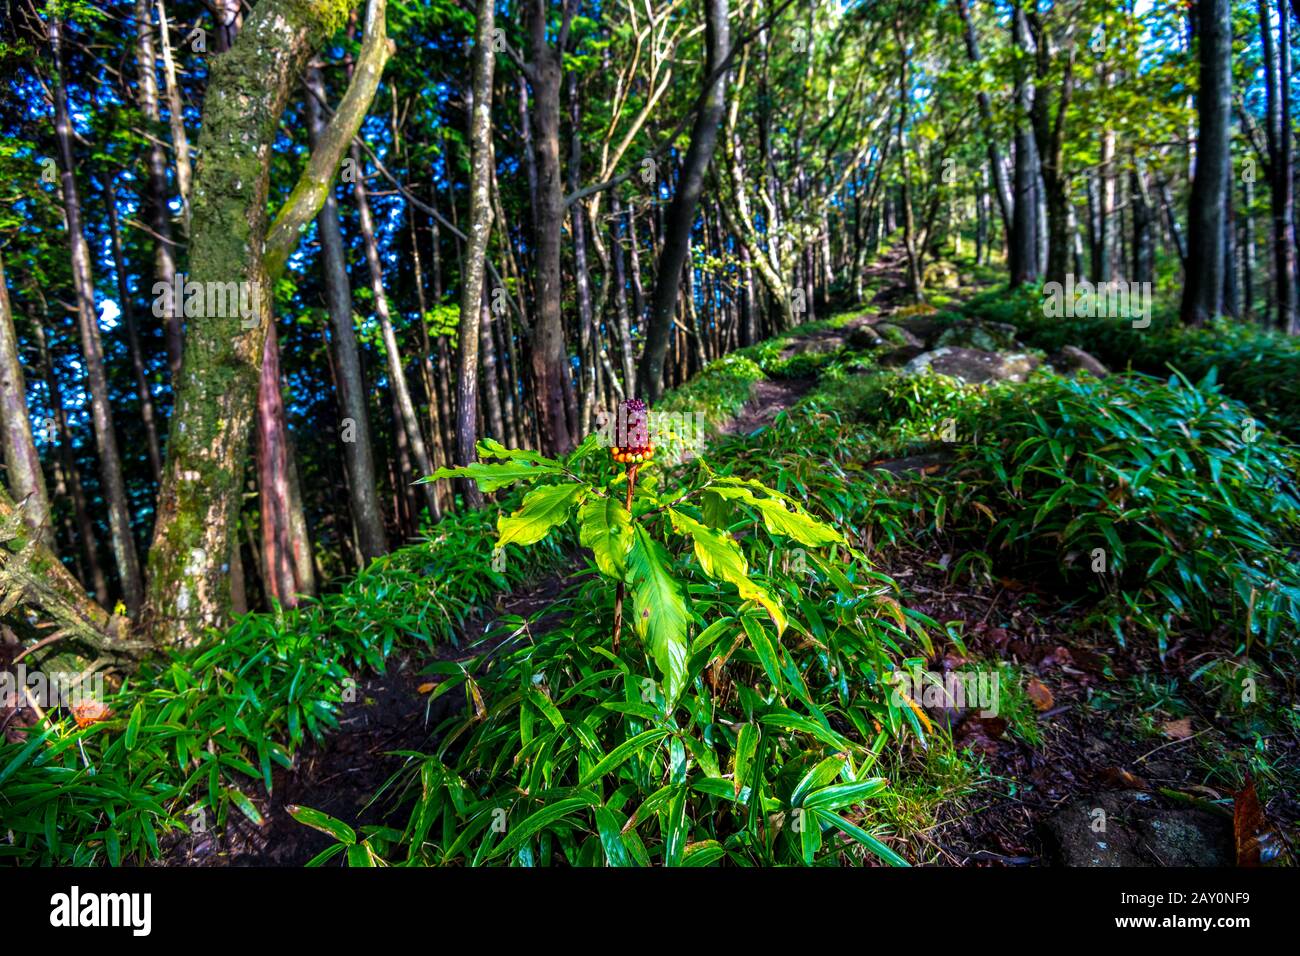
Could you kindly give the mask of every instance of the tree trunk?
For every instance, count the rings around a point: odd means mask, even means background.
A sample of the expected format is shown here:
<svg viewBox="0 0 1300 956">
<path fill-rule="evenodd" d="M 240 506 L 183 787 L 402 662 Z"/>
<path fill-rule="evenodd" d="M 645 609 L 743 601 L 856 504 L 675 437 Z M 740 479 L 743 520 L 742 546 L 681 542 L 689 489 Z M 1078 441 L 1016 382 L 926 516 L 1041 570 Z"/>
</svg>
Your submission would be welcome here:
<svg viewBox="0 0 1300 956">
<path fill-rule="evenodd" d="M 492 93 L 495 58 L 492 49 L 495 7 L 492 0 L 477 0 L 472 72 L 472 99 L 470 123 L 470 216 L 460 301 L 459 358 L 457 389 L 457 464 L 466 465 L 477 460 L 476 444 L 477 434 L 479 361 L 482 338 L 485 260 L 493 219 L 493 210 L 490 198 L 491 177 Z M 461 488 L 470 507 L 480 507 L 484 501 L 476 483 L 465 480 Z"/>
<path fill-rule="evenodd" d="M 1243 205 L 1241 249 L 1242 253 L 1242 286 L 1244 315 L 1250 317 L 1254 316 L 1255 232 L 1253 212 L 1254 198 L 1253 177 L 1248 177 L 1243 183 Z"/>
<path fill-rule="evenodd" d="M 72 501 L 75 520 L 75 536 L 79 541 L 84 560 L 85 572 L 80 579 L 94 591 L 96 601 L 106 607 L 108 599 L 107 580 L 97 553 L 95 527 L 90 517 L 86 498 L 73 452 L 72 438 L 60 387 L 42 325 L 38 322 L 33 325 L 40 354 L 40 363 L 54 418 L 53 424 L 54 438 L 58 447 L 61 472 L 67 484 L 67 492 Z M 61 491 L 56 481 L 56 498 Z"/>
<path fill-rule="evenodd" d="M 1011 235 L 1013 200 L 1006 170 L 1002 160 L 1001 151 L 994 138 L 991 102 L 988 93 L 981 89 L 977 94 L 977 103 L 987 143 L 987 153 L 1000 215 L 1002 220 L 1005 235 Z M 978 65 L 982 59 L 969 7 L 969 0 L 957 0 L 957 7 L 964 26 L 964 37 L 968 58 L 972 64 Z"/>
<path fill-rule="evenodd" d="M 163 0 L 155 0 L 160 26 L 160 47 L 163 61 L 165 85 L 169 112 L 169 123 L 171 130 L 178 189 L 182 203 L 182 222 L 185 232 L 189 233 L 191 222 L 191 195 L 192 173 L 187 134 L 185 128 L 181 95 L 171 51 L 168 27 L 169 22 Z"/>
<path fill-rule="evenodd" d="M 1136 166 L 1130 171 L 1131 181 L 1130 193 L 1131 199 L 1133 236 L 1132 249 L 1132 279 L 1136 282 L 1152 282 L 1154 278 L 1154 220 L 1144 175 Z"/>
<path fill-rule="evenodd" d="M 421 477 L 433 474 L 434 467 L 426 446 L 410 390 L 390 311 L 368 195 L 363 177 L 359 173 L 353 189 L 370 278 L 376 317 L 379 323 L 386 354 L 390 384 L 396 399 L 400 425 L 405 431 L 415 466 L 421 471 Z M 420 486 L 431 514 L 435 516 L 440 512 L 433 483 L 426 483 Z M 352 158 L 358 170 L 363 168 L 359 149 L 354 145 L 352 149 Z"/>
<path fill-rule="evenodd" d="M 155 408 L 145 369 L 126 268 L 117 209 L 117 196 L 110 179 L 105 184 L 110 228 L 111 250 L 115 269 L 121 315 L 127 337 L 136 389 L 140 401 L 142 421 L 145 427 L 148 455 L 155 484 L 161 484 L 162 463 L 159 439 L 155 419 Z"/>
<path fill-rule="evenodd" d="M 24 523 L 40 537 L 52 543 L 53 535 L 50 520 L 50 506 L 44 476 L 34 442 L 28 413 L 25 384 L 2 261 L 0 261 L 0 425 L 3 429 L 3 458 L 13 498 L 21 508 Z"/>
<path fill-rule="evenodd" d="M 351 6 L 350 0 L 305 4 L 292 0 L 260 0 L 230 51 L 211 58 L 200 146 L 201 162 L 196 170 L 190 251 L 191 281 L 202 284 L 242 282 L 255 303 L 256 321 L 242 322 L 240 317 L 206 317 L 191 324 L 188 332 L 149 564 L 148 620 L 158 641 L 173 643 L 195 643 L 208 627 L 223 626 L 229 614 L 229 544 L 242 486 L 244 457 L 256 399 L 262 354 L 270 321 L 269 269 L 267 264 L 269 163 L 285 106 L 313 48 L 340 28 Z M 337 152 L 326 158 L 312 157 L 307 168 L 318 177 L 306 192 L 291 195 L 294 223 L 286 230 L 295 242 L 300 223 L 315 217 L 338 160 Z M 382 0 L 372 0 L 380 42 L 378 66 L 365 75 L 376 82 L 386 54 Z M 340 127 L 339 135 L 346 143 L 355 128 Z M 361 120 L 340 107 L 339 118 Z M 367 102 L 374 88 L 357 96 Z"/>
<path fill-rule="evenodd" d="M 1276 48 L 1272 37 L 1268 0 L 1260 0 L 1259 7 L 1266 94 L 1266 122 L 1273 256 L 1275 319 L 1278 329 L 1294 333 L 1300 330 L 1300 318 L 1297 314 L 1296 259 L 1294 224 L 1293 137 L 1290 115 L 1290 51 L 1288 14 L 1283 0 L 1278 1 L 1279 21 Z"/>
<path fill-rule="evenodd" d="M 593 320 L 592 296 L 587 251 L 587 208 L 584 200 L 577 200 L 569 210 L 574 253 L 573 268 L 578 315 L 579 335 L 580 378 L 578 431 L 580 436 L 590 431 L 594 419 L 596 360 L 597 346 Z M 581 155 L 581 118 L 579 106 L 580 93 L 576 73 L 568 76 L 570 124 L 570 152 L 568 164 L 568 187 L 571 193 L 580 186 Z"/>
<path fill-rule="evenodd" d="M 663 368 L 683 268 L 686 264 L 697 204 L 703 191 L 704 179 L 717 145 L 719 127 L 726 105 L 726 74 L 721 68 L 730 53 L 730 41 L 728 0 L 706 0 L 706 31 L 707 55 L 704 70 L 707 90 L 693 124 L 690 143 L 666 220 L 663 246 L 656 270 L 656 279 L 647 330 L 645 351 L 640 365 L 637 391 L 648 401 L 657 401 L 664 391 Z"/>
<path fill-rule="evenodd" d="M 530 58 L 528 75 L 533 89 L 534 153 L 537 176 L 537 198 L 535 204 L 536 320 L 532 338 L 531 365 L 539 422 L 541 450 L 550 455 L 567 453 L 575 443 L 569 427 L 567 407 L 571 400 L 572 384 L 563 328 L 561 275 L 562 229 L 565 213 L 559 149 L 560 133 L 560 97 L 562 78 L 562 51 L 552 46 L 547 37 L 548 4 L 540 0 L 529 3 Z"/>
<path fill-rule="evenodd" d="M 109 514 L 111 542 L 126 607 L 133 616 L 140 608 L 143 596 L 143 586 L 130 519 L 130 513 L 114 426 L 95 302 L 90 253 L 83 229 L 72 147 L 73 136 L 63 79 L 62 24 L 56 16 L 48 18 L 47 27 L 55 62 L 54 102 L 58 155 L 77 303 L 78 323 L 87 375 L 105 499 Z"/>
<path fill-rule="evenodd" d="M 294 555 L 289 479 L 289 462 L 283 403 L 280 388 L 280 371 L 278 341 L 275 327 L 272 323 L 265 338 L 257 417 L 257 459 L 262 559 L 267 597 L 286 607 L 297 606 L 300 591 Z"/>
<path fill-rule="evenodd" d="M 1228 0 L 1202 0 L 1198 5 L 1197 39 L 1199 46 L 1198 128 L 1197 155 L 1188 213 L 1189 239 L 1186 279 L 1180 312 L 1183 323 L 1198 326 L 1216 315 L 1221 301 L 1223 284 L 1223 216 L 1229 169 L 1231 90 L 1231 38 L 1230 5 Z"/>
<path fill-rule="evenodd" d="M 147 205 L 155 247 L 155 281 L 169 287 L 173 285 L 176 269 L 168 202 L 167 165 L 161 140 L 161 114 L 159 106 L 151 8 L 148 0 L 135 0 L 137 43 L 138 88 L 141 112 L 153 129 L 147 156 Z M 166 339 L 169 369 L 174 386 L 180 373 L 183 338 L 181 310 L 173 308 L 166 317 Z M 164 18 L 161 25 L 165 35 L 168 25 Z"/>
<path fill-rule="evenodd" d="M 1010 237 L 1008 265 L 1012 289 L 1033 281 L 1038 277 L 1037 250 L 1037 174 L 1034 153 L 1034 136 L 1029 124 L 1034 94 L 1022 67 L 1018 66 L 1016 81 L 1016 110 L 1017 120 L 1014 155 L 1014 199 Z M 1022 13 L 1017 3 L 1012 14 L 1013 43 L 1023 48 L 1028 42 Z"/>
<path fill-rule="evenodd" d="M 616 195 L 612 200 L 612 216 L 610 224 L 610 232 L 612 251 L 616 325 L 622 368 L 622 393 L 629 398 L 635 386 L 635 374 L 636 362 L 632 344 L 630 315 L 628 305 L 623 242 L 620 236 L 620 223 L 625 221 L 627 225 L 623 228 L 630 241 L 635 242 L 630 209 L 625 218 L 619 200 Z"/>
<path fill-rule="evenodd" d="M 326 300 L 333 333 L 332 342 L 338 374 L 339 403 L 344 416 L 343 453 L 348 474 L 350 511 L 363 558 L 368 561 L 387 552 L 388 548 L 381 507 L 378 500 L 368 402 L 352 315 L 352 295 L 347 272 L 345 248 L 334 189 L 330 188 L 316 221 L 322 252 Z M 309 136 L 313 151 L 318 148 L 324 129 L 318 97 L 324 99 L 324 87 L 320 71 L 314 68 L 307 70 L 307 103 Z"/>
</svg>

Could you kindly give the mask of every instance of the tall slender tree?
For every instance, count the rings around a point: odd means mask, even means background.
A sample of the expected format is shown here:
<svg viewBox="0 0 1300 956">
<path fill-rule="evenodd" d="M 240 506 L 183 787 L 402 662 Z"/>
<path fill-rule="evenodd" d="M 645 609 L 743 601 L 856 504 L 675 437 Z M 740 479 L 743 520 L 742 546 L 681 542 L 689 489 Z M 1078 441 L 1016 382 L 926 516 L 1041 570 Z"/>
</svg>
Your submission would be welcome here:
<svg viewBox="0 0 1300 956">
<path fill-rule="evenodd" d="M 1 450 L 13 499 L 21 506 L 24 522 L 38 535 L 52 539 L 49 497 L 33 437 L 27 405 L 26 390 L 3 265 L 0 260 L 0 427 L 3 431 Z"/>
<path fill-rule="evenodd" d="M 649 401 L 657 401 L 664 388 L 663 374 L 664 362 L 676 307 L 683 269 L 687 262 L 698 203 L 703 191 L 705 177 L 717 146 L 719 128 L 726 106 L 727 71 L 723 67 L 729 58 L 731 45 L 728 0 L 705 0 L 706 38 L 705 93 L 692 125 L 691 139 L 665 221 L 664 243 L 658 260 L 649 316 L 645 348 L 639 373 L 638 392 Z"/>
<path fill-rule="evenodd" d="M 1198 130 L 1195 171 L 1189 203 L 1188 222 L 1188 251 L 1186 277 L 1180 311 L 1183 323 L 1200 325 L 1217 314 L 1222 297 L 1224 278 L 1224 212 L 1230 168 L 1231 52 L 1230 0 L 1199 0 L 1196 13 L 1199 74 L 1197 102 Z"/>
<path fill-rule="evenodd" d="M 490 198 L 491 174 L 492 97 L 495 56 L 492 46 L 495 29 L 494 0 L 478 0 L 472 59 L 471 106 L 469 137 L 471 171 L 469 201 L 469 218 L 460 304 L 459 362 L 457 386 L 457 463 L 467 464 L 476 460 L 480 337 L 479 331 L 483 310 L 486 249 L 492 226 L 493 210 Z M 462 487 L 467 500 L 474 507 L 482 505 L 482 497 L 475 483 L 468 482 Z M 485 387 L 494 388 L 496 384 L 488 380 Z"/>
<path fill-rule="evenodd" d="M 58 159 L 77 305 L 78 323 L 91 400 L 91 407 L 105 500 L 108 511 L 111 543 L 126 609 L 134 615 L 140 608 L 143 596 L 143 581 L 131 524 L 130 511 L 117 441 L 100 334 L 89 246 L 85 236 L 73 148 L 73 133 L 64 78 L 63 25 L 58 15 L 51 13 L 47 20 L 47 29 L 53 55 L 54 73 L 52 88 Z"/>
</svg>

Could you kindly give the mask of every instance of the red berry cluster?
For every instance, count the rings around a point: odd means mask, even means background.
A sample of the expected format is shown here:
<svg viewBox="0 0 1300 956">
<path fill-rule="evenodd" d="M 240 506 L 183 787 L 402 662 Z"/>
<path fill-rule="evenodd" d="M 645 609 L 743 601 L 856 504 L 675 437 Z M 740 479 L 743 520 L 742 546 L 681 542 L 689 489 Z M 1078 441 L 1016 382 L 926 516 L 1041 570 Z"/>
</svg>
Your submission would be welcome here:
<svg viewBox="0 0 1300 956">
<path fill-rule="evenodd" d="M 640 448 L 623 448 L 615 445 L 612 450 L 614 460 L 623 464 L 641 463 L 651 460 L 653 456 L 653 445 L 649 444 Z"/>
<path fill-rule="evenodd" d="M 653 456 L 653 444 L 649 441 L 647 426 L 647 407 L 645 401 L 638 399 L 629 399 L 622 403 L 620 426 L 625 438 L 633 438 L 644 437 L 644 444 L 620 446 L 613 446 L 612 453 L 614 461 L 625 464 L 638 464 L 651 460 Z"/>
</svg>

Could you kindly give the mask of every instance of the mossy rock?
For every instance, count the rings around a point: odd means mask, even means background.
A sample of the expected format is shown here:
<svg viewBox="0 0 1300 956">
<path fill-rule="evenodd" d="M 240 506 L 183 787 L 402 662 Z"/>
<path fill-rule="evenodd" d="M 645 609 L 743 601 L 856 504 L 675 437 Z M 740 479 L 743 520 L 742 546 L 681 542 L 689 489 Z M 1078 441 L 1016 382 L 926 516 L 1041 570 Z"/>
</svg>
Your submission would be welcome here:
<svg viewBox="0 0 1300 956">
<path fill-rule="evenodd" d="M 1022 347 L 1016 338 L 1016 328 L 1010 324 L 991 322 L 962 322 L 947 329 L 938 337 L 937 346 L 952 346 L 990 351 L 1016 350 Z"/>
</svg>

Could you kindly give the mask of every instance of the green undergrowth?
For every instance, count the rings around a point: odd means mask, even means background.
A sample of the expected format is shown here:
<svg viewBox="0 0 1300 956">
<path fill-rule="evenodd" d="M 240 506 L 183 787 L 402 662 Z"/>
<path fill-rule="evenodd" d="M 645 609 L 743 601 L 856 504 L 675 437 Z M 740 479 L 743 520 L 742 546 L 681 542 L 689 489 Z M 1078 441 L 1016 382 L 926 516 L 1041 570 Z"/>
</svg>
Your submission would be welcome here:
<svg viewBox="0 0 1300 956">
<path fill-rule="evenodd" d="M 737 460 L 833 517 L 863 548 L 936 542 L 955 555 L 953 575 L 1020 574 L 1095 597 L 1096 616 L 1121 640 L 1150 634 L 1162 650 L 1171 635 L 1185 629 L 1222 637 L 1243 652 L 1253 645 L 1290 650 L 1300 609 L 1300 583 L 1295 560 L 1300 533 L 1296 447 L 1265 429 L 1254 427 L 1250 408 L 1225 396 L 1212 375 L 1199 382 L 1134 375 L 1069 379 L 1044 371 L 1025 384 L 967 386 L 939 375 L 910 377 L 888 372 L 829 383 L 733 451 Z M 900 475 L 875 469 L 873 464 L 919 455 Z"/>
<path fill-rule="evenodd" d="M 254 794 L 270 785 L 274 765 L 289 766 L 301 744 L 336 730 L 339 711 L 350 693 L 349 675 L 382 668 L 390 654 L 453 639 L 460 626 L 494 597 L 567 566 L 566 552 L 577 543 L 560 534 L 526 558 L 511 544 L 493 561 L 494 509 L 454 514 L 433 528 L 427 540 L 379 558 L 338 591 L 294 609 L 247 615 L 201 646 L 152 660 L 105 696 L 110 718 L 81 729 L 61 710 L 50 708 L 51 722 L 22 743 L 0 743 L 0 858 L 19 863 L 115 864 L 160 856 L 160 838 L 184 830 L 200 816 L 207 825 L 223 825 L 232 809 L 259 820 Z M 710 422 L 721 421 L 744 405 L 751 383 L 766 375 L 749 360 L 734 355 L 720 360 L 662 404 L 663 409 L 710 409 Z M 512 491 L 498 503 L 509 510 L 520 496 Z M 41 666 L 37 656 L 26 661 L 30 673 Z"/>
<path fill-rule="evenodd" d="M 564 463 L 486 443 L 479 449 L 484 462 L 455 471 L 488 486 L 515 480 L 532 485 L 518 510 L 498 519 L 499 541 L 530 544 L 573 524 L 592 561 L 586 574 L 544 612 L 564 623 L 538 633 L 522 620 L 511 620 L 470 660 L 430 665 L 440 695 L 463 696 L 466 706 L 437 729 L 434 752 L 408 755 L 409 765 L 381 795 L 407 823 L 352 829 L 309 808 L 294 810 L 301 822 L 336 836 L 317 864 L 344 855 L 349 864 L 456 865 L 831 865 L 906 862 L 889 843 L 889 821 L 875 805 L 889 783 L 875 768 L 885 752 L 926 736 L 917 710 L 891 694 L 891 675 L 904 652 L 933 652 L 938 623 L 899 604 L 895 582 L 875 571 L 832 527 L 815 519 L 795 500 L 748 478 L 716 472 L 702 456 L 668 471 L 643 466 L 628 509 L 625 474 L 609 470 L 609 455 L 589 441 Z M 616 643 L 614 621 L 625 592 L 627 626 Z M 809 566 L 791 569 L 785 559 L 797 545 Z"/>
<path fill-rule="evenodd" d="M 942 801 L 972 785 L 977 770 L 940 735 L 928 739 L 913 710 L 891 703 L 883 686 L 898 660 L 959 639 L 959 631 L 907 611 L 896 584 L 877 569 L 893 551 L 952 554 L 948 574 L 980 583 L 999 573 L 1036 581 L 1090 607 L 1088 620 L 1120 641 L 1150 640 L 1162 652 L 1176 636 L 1208 636 L 1234 662 L 1227 677 L 1206 669 L 1197 683 L 1239 684 L 1237 668 L 1293 653 L 1299 611 L 1297 449 L 1278 433 L 1294 434 L 1295 346 L 1252 328 L 1185 331 L 1157 318 L 1146 331 L 1097 320 L 1040 320 L 1035 299 L 989 294 L 938 319 L 1013 322 L 1026 343 L 1046 351 L 1077 343 L 1112 366 L 1161 372 L 1071 379 L 1040 371 L 1028 383 L 970 387 L 937 375 L 909 377 L 877 366 L 872 352 L 783 353 L 798 333 L 841 326 L 859 309 L 730 354 L 666 397 L 657 410 L 701 412 L 714 430 L 740 413 L 758 380 L 816 378 L 816 386 L 796 405 L 751 434 L 716 438 L 702 456 L 663 475 L 663 494 L 709 482 L 760 482 L 843 537 L 833 555 L 764 529 L 761 509 L 743 505 L 727 529 L 740 545 L 749 577 L 786 608 L 784 636 L 754 603 L 710 573 L 690 546 L 668 546 L 663 562 L 682 583 L 689 640 L 679 701 L 644 696 L 656 665 L 629 633 L 619 655 L 608 646 L 614 591 L 593 565 L 546 611 L 566 623 L 541 636 L 507 619 L 500 650 L 438 669 L 439 693 L 464 695 L 467 713 L 448 720 L 435 753 L 417 755 L 381 796 L 400 822 L 361 833 L 323 817 L 303 819 L 335 834 L 351 863 L 844 863 L 926 855 L 908 836 L 932 826 Z M 520 508 L 524 497 L 512 490 L 483 512 L 456 515 L 434 528 L 434 537 L 375 562 L 341 590 L 296 610 L 248 615 L 206 646 L 150 662 L 108 698 L 111 719 L 80 730 L 55 711 L 53 727 L 21 744 L 0 744 L 0 855 L 21 863 L 138 861 L 159 855 L 167 833 L 186 829 L 198 809 L 218 827 L 235 811 L 258 820 L 256 796 L 305 741 L 333 731 L 355 673 L 381 669 L 391 653 L 445 641 L 492 596 L 567 565 L 580 534 L 561 525 L 525 555 L 514 543 L 494 562 L 496 515 Z M 804 814 L 806 797 L 830 787 L 825 813 Z"/>
<path fill-rule="evenodd" d="M 21 863 L 110 864 L 159 856 L 161 837 L 185 829 L 201 815 L 206 825 L 223 825 L 233 808 L 258 823 L 260 814 L 250 795 L 270 786 L 274 765 L 289 767 L 300 745 L 337 729 L 339 711 L 355 690 L 349 675 L 382 668 L 391 653 L 453 640 L 459 627 L 493 596 L 565 565 L 562 538 L 524 558 L 517 548 L 508 548 L 505 562 L 492 562 L 491 517 L 487 512 L 465 512 L 447 518 L 428 540 L 375 560 L 341 590 L 297 608 L 242 616 L 231 628 L 198 647 L 151 660 L 105 698 L 111 718 L 78 730 L 72 719 L 52 710 L 51 722 L 22 744 L 0 744 L 0 857 Z"/>
<path fill-rule="evenodd" d="M 1128 369 L 1164 377 L 1174 368 L 1192 379 L 1202 379 L 1214 369 L 1225 393 L 1245 403 L 1251 411 L 1294 440 L 1300 440 L 1300 340 L 1250 322 L 1224 319 L 1194 329 L 1178 322 L 1176 303 L 1166 300 L 1156 302 L 1148 328 L 1135 328 L 1130 318 L 1047 316 L 1043 308 L 1043 295 L 1033 286 L 1015 292 L 995 290 L 974 297 L 958 310 L 940 314 L 939 319 L 952 322 L 964 318 L 1012 324 L 1025 344 L 1051 353 L 1069 344 L 1085 349 L 1114 370 Z"/>
<path fill-rule="evenodd" d="M 827 319 L 802 324 L 789 332 L 734 351 L 712 362 L 688 382 L 664 396 L 655 408 L 661 412 L 701 412 L 713 432 L 739 414 L 750 397 L 753 385 L 766 379 L 788 379 L 817 377 L 842 364 L 862 364 L 870 361 L 866 355 L 850 355 L 844 351 L 817 353 L 798 352 L 783 359 L 782 354 L 804 336 L 821 331 L 833 331 L 856 317 L 872 313 L 871 308 L 858 308 L 844 311 Z"/>
</svg>

